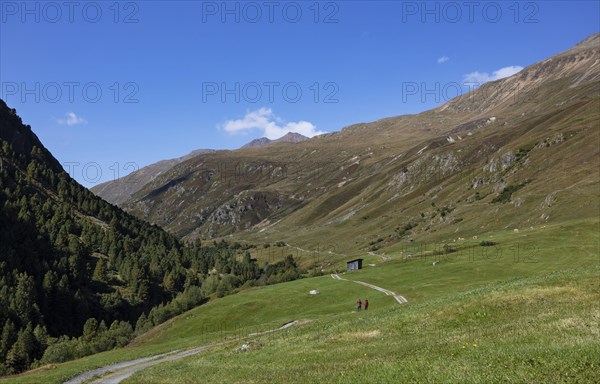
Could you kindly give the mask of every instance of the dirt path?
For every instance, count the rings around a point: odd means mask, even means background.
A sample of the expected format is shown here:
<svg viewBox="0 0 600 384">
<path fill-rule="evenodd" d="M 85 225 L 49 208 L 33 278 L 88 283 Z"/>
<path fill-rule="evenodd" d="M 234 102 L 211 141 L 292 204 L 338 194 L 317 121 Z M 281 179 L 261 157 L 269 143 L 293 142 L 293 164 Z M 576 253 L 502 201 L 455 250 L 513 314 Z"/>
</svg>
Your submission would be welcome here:
<svg viewBox="0 0 600 384">
<path fill-rule="evenodd" d="M 340 277 L 338 274 L 331 274 L 331 277 L 336 280 L 341 280 L 353 282 L 370 288 L 386 294 L 386 295 L 391 296 L 400 304 L 406 303 L 408 302 L 406 298 L 400 295 L 399 295 L 392 291 L 364 282 L 356 280 L 351 280 Z"/>
<path fill-rule="evenodd" d="M 223 342 L 195 348 L 183 351 L 177 350 L 149 357 L 122 362 L 95 369 L 81 374 L 65 382 L 64 384 L 81 384 L 85 383 L 98 384 L 117 384 L 138 372 L 149 367 L 166 362 L 172 361 L 194 355 L 211 348 L 231 342 L 230 340 Z M 252 337 L 275 332 L 286 329 L 297 324 L 299 321 L 291 321 L 276 329 L 269 330 L 262 332 L 252 333 L 247 336 Z"/>
<path fill-rule="evenodd" d="M 78 384 L 83 383 L 87 381 L 96 376 L 99 376 L 111 372 L 126 368 L 138 364 L 142 364 L 151 360 L 161 358 L 169 354 L 165 353 L 149 357 L 142 358 L 110 365 L 93 370 L 85 372 L 63 383 L 66 384 Z M 174 351 L 170 353 L 178 352 L 179 351 Z"/>
<path fill-rule="evenodd" d="M 133 375 L 135 373 L 152 366 L 162 363 L 176 360 L 193 355 L 221 344 L 214 344 L 216 345 L 205 346 L 181 352 L 168 354 L 161 357 L 157 357 L 149 361 L 135 363 L 119 369 L 104 371 L 110 373 L 90 382 L 92 384 L 117 384 Z"/>
</svg>

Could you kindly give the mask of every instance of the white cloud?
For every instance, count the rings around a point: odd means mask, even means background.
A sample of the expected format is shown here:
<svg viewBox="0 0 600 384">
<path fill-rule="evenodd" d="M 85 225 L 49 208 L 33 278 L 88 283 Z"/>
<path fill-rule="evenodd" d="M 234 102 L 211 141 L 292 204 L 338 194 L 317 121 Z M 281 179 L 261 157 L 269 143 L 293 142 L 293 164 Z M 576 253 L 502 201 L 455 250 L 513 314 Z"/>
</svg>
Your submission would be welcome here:
<svg viewBox="0 0 600 384">
<path fill-rule="evenodd" d="M 491 74 L 484 72 L 479 72 L 477 71 L 464 75 L 464 79 L 465 83 L 477 83 L 482 84 L 487 82 L 496 80 L 511 76 L 521 71 L 524 68 L 521 66 L 509 66 L 498 69 Z"/>
<path fill-rule="evenodd" d="M 446 56 L 443 56 L 437 59 L 437 63 L 440 64 L 447 62 L 450 58 Z"/>
<path fill-rule="evenodd" d="M 511 76 L 521 71 L 524 68 L 521 66 L 507 66 L 509 67 L 504 67 L 494 72 L 495 80 L 500 79 Z"/>
<path fill-rule="evenodd" d="M 217 127 L 229 133 L 241 133 L 256 129 L 261 130 L 264 136 L 272 140 L 280 138 L 289 132 L 295 132 L 308 137 L 311 137 L 325 133 L 317 130 L 315 126 L 311 123 L 306 121 L 290 122 L 286 123 L 279 117 L 274 114 L 270 108 L 262 108 L 257 110 L 247 112 L 243 118 L 235 120 L 228 120 Z"/>
<path fill-rule="evenodd" d="M 87 124 L 87 120 L 79 116 L 78 116 L 73 112 L 69 112 L 65 114 L 66 118 L 64 119 L 58 119 L 57 122 L 61 125 L 65 125 L 72 126 L 76 125 Z"/>
</svg>

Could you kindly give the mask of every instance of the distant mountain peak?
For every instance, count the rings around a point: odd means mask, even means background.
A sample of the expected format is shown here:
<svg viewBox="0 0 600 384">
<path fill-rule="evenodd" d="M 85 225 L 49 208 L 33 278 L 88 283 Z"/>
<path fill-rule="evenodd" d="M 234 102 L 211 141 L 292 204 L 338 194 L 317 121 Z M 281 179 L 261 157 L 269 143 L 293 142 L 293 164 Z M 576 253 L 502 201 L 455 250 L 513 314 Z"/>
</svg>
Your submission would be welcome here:
<svg viewBox="0 0 600 384">
<path fill-rule="evenodd" d="M 295 132 L 289 132 L 277 140 L 274 140 L 274 142 L 292 142 L 294 143 L 304 141 L 308 139 L 309 138 L 303 135 Z"/>
<path fill-rule="evenodd" d="M 280 143 L 284 142 L 289 143 L 296 143 L 304 141 L 310 138 L 295 132 L 288 132 L 283 136 L 277 139 L 273 140 L 263 137 L 253 140 L 241 147 L 241 149 L 250 148 L 259 148 L 275 143 Z"/>
<path fill-rule="evenodd" d="M 250 148 L 258 148 L 263 147 L 271 143 L 273 141 L 265 137 L 260 137 L 262 138 L 255 139 L 242 146 L 241 149 Z"/>
</svg>

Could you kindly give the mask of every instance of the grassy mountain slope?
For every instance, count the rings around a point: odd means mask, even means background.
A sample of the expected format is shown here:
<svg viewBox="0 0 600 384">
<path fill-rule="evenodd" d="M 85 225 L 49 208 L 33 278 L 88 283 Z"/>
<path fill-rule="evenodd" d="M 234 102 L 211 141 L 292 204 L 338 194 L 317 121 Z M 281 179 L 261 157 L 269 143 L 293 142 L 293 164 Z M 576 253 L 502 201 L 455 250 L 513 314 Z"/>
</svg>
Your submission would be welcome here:
<svg viewBox="0 0 600 384">
<path fill-rule="evenodd" d="M 113 204 L 120 205 L 128 200 L 133 195 L 156 178 L 171 169 L 176 165 L 185 161 L 204 154 L 215 152 L 214 150 L 206 149 L 199 149 L 193 151 L 186 155 L 178 158 L 160 161 L 137 170 L 128 175 L 115 180 L 108 181 L 95 186 L 89 189 L 96 195 Z M 241 148 L 256 148 L 278 143 L 296 143 L 309 139 L 298 133 L 289 132 L 277 140 L 271 140 L 265 137 L 251 141 Z"/>
<path fill-rule="evenodd" d="M 42 378 L 49 383 L 58 383 L 82 371 L 113 362 L 222 341 L 227 343 L 196 356 L 143 371 L 127 382 L 192 382 L 201 370 L 208 379 L 219 382 L 347 382 L 349 375 L 360 381 L 405 382 L 474 382 L 511 380 L 515 382 L 588 382 L 597 369 L 599 308 L 598 304 L 599 220 L 569 222 L 516 234 L 511 231 L 489 232 L 484 236 L 497 242 L 497 246 L 483 247 L 474 241 L 462 245 L 459 252 L 439 255 L 429 250 L 409 258 L 399 256 L 344 276 L 349 279 L 371 282 L 405 295 L 409 302 L 400 306 L 390 297 L 360 285 L 323 276 L 249 290 L 214 301 L 185 313 L 139 337 L 129 347 L 62 364 L 47 366 L 11 379 L 13 383 L 36 383 Z M 246 338 L 249 333 L 275 328 L 292 320 L 302 320 L 301 324 L 282 333 Z M 355 313 L 354 302 L 357 297 L 368 298 L 371 304 L 369 312 Z M 252 350 L 244 353 L 237 351 L 243 342 L 249 342 Z M 308 295 L 310 289 L 320 289 L 321 295 Z M 440 261 L 434 268 L 432 260 Z"/>
<path fill-rule="evenodd" d="M 304 247 L 330 243 L 341 251 L 385 249 L 411 237 L 429 241 L 447 241 L 493 229 L 525 227 L 598 214 L 598 174 L 595 170 L 600 157 L 598 145 L 600 113 L 600 74 L 593 68 L 600 59 L 597 34 L 570 50 L 528 67 L 512 77 L 488 83 L 435 109 L 416 115 L 406 115 L 348 127 L 337 133 L 323 135 L 291 146 L 283 144 L 203 155 L 179 164 L 144 187 L 122 206 L 129 211 L 184 238 L 216 237 L 234 234 L 237 238 L 268 242 L 281 240 Z"/>
<path fill-rule="evenodd" d="M 199 155 L 212 152 L 212 150 L 204 149 L 198 149 L 182 157 L 173 159 L 160 161 L 137 170 L 128 175 L 121 178 L 96 185 L 90 189 L 96 195 L 113 204 L 118 205 L 126 201 L 135 193 L 155 178 L 167 171 L 177 164 Z"/>
<path fill-rule="evenodd" d="M 189 383 L 203 371 L 203 379 L 216 382 L 265 383 L 291 382 L 296 383 L 398 382 L 409 383 L 471 383 L 494 382 L 519 383 L 592 383 L 596 381 L 600 350 L 597 324 L 600 314 L 594 301 L 599 287 L 596 269 L 568 271 L 533 278 L 510 281 L 405 308 L 391 307 L 359 316 L 347 314 L 332 321 L 315 321 L 300 329 L 292 329 L 282 335 L 257 337 L 250 342 L 250 352 L 239 352 L 240 343 L 229 345 L 178 361 L 160 365 L 140 372 L 125 383 Z"/>
</svg>

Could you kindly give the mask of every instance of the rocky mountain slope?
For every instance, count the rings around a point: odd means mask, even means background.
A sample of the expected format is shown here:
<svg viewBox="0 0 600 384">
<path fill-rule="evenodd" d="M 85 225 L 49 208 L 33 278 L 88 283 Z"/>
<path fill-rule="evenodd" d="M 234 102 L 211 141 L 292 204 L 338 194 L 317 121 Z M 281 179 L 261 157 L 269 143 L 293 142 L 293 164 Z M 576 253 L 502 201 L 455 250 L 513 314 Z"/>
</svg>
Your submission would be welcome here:
<svg viewBox="0 0 600 384">
<path fill-rule="evenodd" d="M 113 204 L 118 205 L 128 200 L 132 195 L 138 191 L 145 185 L 149 183 L 160 175 L 166 172 L 174 166 L 182 162 L 199 155 L 214 152 L 214 150 L 206 149 L 200 149 L 191 152 L 183 157 L 167 160 L 163 160 L 153 164 L 144 167 L 128 175 L 115 180 L 108 181 L 95 186 L 90 189 L 96 195 Z"/>
<path fill-rule="evenodd" d="M 530 66 L 511 77 L 488 83 L 437 108 L 415 115 L 405 115 L 349 126 L 336 133 L 323 135 L 295 144 L 293 152 L 283 145 L 206 154 L 180 163 L 145 186 L 122 205 L 125 209 L 186 238 L 213 237 L 233 234 L 237 237 L 264 241 L 285 240 L 299 244 L 334 243 L 336 247 L 378 249 L 412 238 L 443 240 L 462 235 L 473 235 L 494 228 L 516 228 L 543 224 L 553 220 L 564 220 L 598 213 L 598 141 L 600 114 L 600 51 L 595 34 L 572 49 Z"/>
<path fill-rule="evenodd" d="M 209 149 L 198 149 L 184 156 L 178 158 L 160 161 L 142 168 L 116 180 L 107 181 L 89 189 L 96 195 L 113 204 L 120 205 L 125 202 L 134 194 L 149 183 L 178 164 L 200 155 L 211 153 L 216 151 Z M 255 139 L 240 148 L 258 148 L 277 143 L 297 143 L 307 140 L 308 138 L 300 134 L 293 132 L 290 132 L 278 139 L 272 140 L 265 137 Z"/>
</svg>

